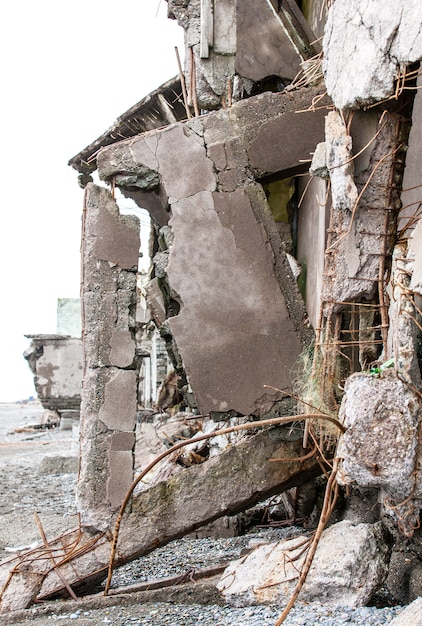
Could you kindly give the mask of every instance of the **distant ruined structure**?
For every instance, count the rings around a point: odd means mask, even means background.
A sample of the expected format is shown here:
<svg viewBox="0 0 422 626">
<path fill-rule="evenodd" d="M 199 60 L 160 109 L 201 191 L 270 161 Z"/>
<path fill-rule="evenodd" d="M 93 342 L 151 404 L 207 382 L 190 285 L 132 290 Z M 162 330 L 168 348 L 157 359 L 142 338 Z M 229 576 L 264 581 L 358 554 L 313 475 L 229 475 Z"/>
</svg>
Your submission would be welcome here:
<svg viewBox="0 0 422 626">
<path fill-rule="evenodd" d="M 185 70 L 125 112 L 107 132 L 69 161 L 85 190 L 82 243 L 82 327 L 84 372 L 81 411 L 81 453 L 77 500 L 82 523 L 81 546 L 95 542 L 95 559 L 87 549 L 62 567 L 66 580 L 76 585 L 106 576 L 114 530 L 113 562 L 117 565 L 226 516 L 232 516 L 273 495 L 313 482 L 317 476 L 331 474 L 321 524 L 328 522 L 339 488 L 348 492 L 338 531 L 376 549 L 360 561 L 360 594 L 347 596 L 351 605 L 367 603 L 383 582 L 398 603 L 422 594 L 420 578 L 422 484 L 420 463 L 422 327 L 421 168 L 422 97 L 420 71 L 422 52 L 422 6 L 419 1 L 313 0 L 306 2 L 266 0 L 168 0 L 168 15 L 185 30 Z M 151 271 L 138 279 L 139 225 L 137 217 L 120 214 L 115 188 L 152 216 Z M 43 580 L 27 590 L 25 602 L 52 596 L 64 586 L 59 578 L 34 561 L 31 566 Z M 285 603 L 285 589 L 276 582 L 264 600 Z M 133 482 L 158 454 L 164 456 L 170 454 L 140 482 Z M 334 581 L 328 599 L 334 602 L 346 591 Z M 3 595 L 3 607 L 14 607 L 13 584 Z M 171 368 L 172 391 L 156 393 Z M 370 578 L 363 560 L 377 561 Z M 412 558 L 405 560 L 404 546 L 412 545 Z M 93 184 L 91 174 L 96 170 L 103 185 Z M 27 582 L 26 572 L 13 577 Z"/>
<path fill-rule="evenodd" d="M 70 426 L 73 420 L 79 419 L 81 396 L 81 389 L 83 374 L 83 352 L 81 334 L 80 299 L 60 298 L 57 303 L 57 334 L 32 334 L 24 335 L 32 341 L 29 347 L 25 352 L 24 356 L 34 376 L 34 385 L 39 399 L 47 415 L 46 419 L 52 422 L 60 423 L 62 428 L 66 423 Z"/>
</svg>

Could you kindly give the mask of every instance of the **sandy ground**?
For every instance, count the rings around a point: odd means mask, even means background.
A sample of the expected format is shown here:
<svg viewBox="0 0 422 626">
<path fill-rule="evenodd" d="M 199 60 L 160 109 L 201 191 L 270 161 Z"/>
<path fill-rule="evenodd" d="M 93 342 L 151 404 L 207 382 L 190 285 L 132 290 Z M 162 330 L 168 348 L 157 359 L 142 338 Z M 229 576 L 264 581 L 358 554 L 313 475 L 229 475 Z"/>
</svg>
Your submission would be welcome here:
<svg viewBox="0 0 422 626">
<path fill-rule="evenodd" d="M 31 424 L 40 423 L 44 411 L 38 402 L 32 402 L 25 405 L 0 403 L 0 560 L 11 555 L 15 551 L 23 546 L 28 546 L 41 541 L 34 514 L 38 513 L 48 539 L 60 534 L 66 529 L 77 525 L 74 493 L 76 474 L 69 472 L 69 467 L 63 467 L 63 460 L 72 457 L 72 469 L 76 470 L 78 450 L 77 433 L 57 429 L 43 430 L 30 429 Z"/>
</svg>

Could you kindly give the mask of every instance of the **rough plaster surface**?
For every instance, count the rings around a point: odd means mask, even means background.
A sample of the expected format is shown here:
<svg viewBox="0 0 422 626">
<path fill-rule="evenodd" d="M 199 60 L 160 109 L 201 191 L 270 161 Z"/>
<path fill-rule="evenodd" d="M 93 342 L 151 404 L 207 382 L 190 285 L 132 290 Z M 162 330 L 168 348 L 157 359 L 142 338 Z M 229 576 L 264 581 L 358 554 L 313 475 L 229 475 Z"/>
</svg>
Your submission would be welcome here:
<svg viewBox="0 0 422 626">
<path fill-rule="evenodd" d="M 78 506 L 83 522 L 99 528 L 107 527 L 110 518 L 121 503 L 133 477 L 133 455 L 137 386 L 134 331 L 136 296 L 136 275 L 139 251 L 139 224 L 137 218 L 120 215 L 116 204 L 107 189 L 90 184 L 86 192 L 83 243 L 83 290 L 82 297 L 84 328 L 84 356 L 85 370 L 81 410 L 81 462 L 77 498 Z"/>
<path fill-rule="evenodd" d="M 259 177 L 299 167 L 301 159 L 306 159 L 319 139 L 323 137 L 324 111 L 296 113 L 307 108 L 318 91 L 311 89 L 302 92 L 282 94 L 266 93 L 223 110 L 106 148 L 100 152 L 98 163 L 101 178 L 117 177 L 131 161 L 134 169 L 143 164 L 136 161 L 136 155 L 150 155 L 144 144 L 154 145 L 162 194 L 169 198 L 173 241 L 169 243 L 168 282 L 181 308 L 179 313 L 169 319 L 169 324 L 195 394 L 195 398 L 201 412 L 234 410 L 247 414 L 258 413 L 271 407 L 271 396 L 276 399 L 276 393 L 264 389 L 264 384 L 284 388 L 290 385 L 296 361 L 307 335 L 304 307 L 289 265 L 283 252 L 279 235 L 260 184 L 251 182 L 252 176 Z M 155 295 L 152 307 L 159 319 L 163 316 L 162 305 Z"/>
<path fill-rule="evenodd" d="M 123 519 L 120 529 L 117 557 L 118 562 L 133 559 L 190 532 L 203 525 L 225 515 L 231 515 L 295 484 L 301 484 L 318 474 L 320 470 L 313 458 L 300 464 L 288 462 L 284 463 L 271 463 L 270 458 L 294 458 L 302 453 L 302 437 L 292 441 L 289 428 L 272 428 L 252 436 L 246 437 L 244 441 L 199 465 L 184 470 L 166 482 L 162 482 L 134 497 Z M 74 559 L 61 565 L 61 570 L 66 581 L 70 584 L 85 578 L 88 582 L 104 577 L 109 563 L 111 540 L 111 535 L 102 536 L 86 529 L 77 529 L 66 537 L 55 540 L 49 537 L 49 544 L 53 550 L 79 542 L 78 547 L 97 540 L 88 550 L 73 550 Z M 23 569 L 13 577 L 2 598 L 1 611 L 8 611 L 26 607 L 31 604 L 38 593 L 42 597 L 58 591 L 63 585 L 47 559 L 34 559 L 28 569 Z M 9 572 L 10 562 L 3 562 L 0 566 L 0 586 L 2 589 Z M 43 583 L 44 574 L 47 570 L 47 575 Z M 98 471 L 97 476 L 102 477 L 102 473 Z M 97 478 L 97 483 L 101 483 L 101 478 Z"/>
<path fill-rule="evenodd" d="M 317 599 L 327 605 L 364 606 L 387 575 L 389 549 L 380 523 L 355 525 L 348 521 L 343 521 L 326 529 L 323 533 L 303 589 L 300 596 L 301 601 L 308 602 Z M 286 603 L 291 595 L 298 580 L 299 572 L 305 557 L 300 555 L 303 549 L 303 535 L 292 539 L 258 547 L 249 555 L 231 563 L 226 569 L 217 586 L 228 602 L 237 606 L 246 604 L 267 603 Z M 298 557 L 294 563 L 289 559 Z"/>
<path fill-rule="evenodd" d="M 398 378 L 393 370 L 386 370 L 381 376 L 359 373 L 353 375 L 347 380 L 339 417 L 347 429 L 340 439 L 337 454 L 342 460 L 338 477 L 341 484 L 350 484 L 355 483 L 360 487 L 381 487 L 386 497 L 385 504 L 388 512 L 398 518 L 401 524 L 412 524 L 414 520 L 410 514 L 414 507 L 416 500 L 420 508 L 421 487 L 414 471 L 418 468 L 418 452 L 417 447 L 420 409 L 417 395 L 403 382 Z M 391 508 L 403 502 L 403 507 Z"/>
<path fill-rule="evenodd" d="M 394 93 L 394 81 L 401 67 L 419 60 L 422 56 L 422 3 L 418 0 L 335 0 L 329 12 L 323 42 L 323 70 L 328 93 L 339 109 L 358 108 L 386 98 Z"/>
</svg>

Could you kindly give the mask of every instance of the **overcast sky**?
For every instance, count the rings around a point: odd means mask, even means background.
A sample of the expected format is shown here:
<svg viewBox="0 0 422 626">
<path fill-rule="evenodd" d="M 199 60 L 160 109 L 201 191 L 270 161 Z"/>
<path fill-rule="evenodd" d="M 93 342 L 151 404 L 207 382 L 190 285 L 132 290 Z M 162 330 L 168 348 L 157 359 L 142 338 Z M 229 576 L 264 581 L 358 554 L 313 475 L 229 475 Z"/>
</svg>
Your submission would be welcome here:
<svg viewBox="0 0 422 626">
<path fill-rule="evenodd" d="M 74 0 L 14 0 L 2 3 L 0 10 L 2 32 L 0 37 L 2 88 L 0 103 L 1 122 L 1 214 L 0 245 L 2 276 L 0 342 L 0 402 L 14 401 L 35 395 L 31 374 L 22 354 L 31 342 L 23 335 L 56 332 L 56 298 L 78 297 L 80 269 L 79 255 L 82 193 L 77 184 L 77 172 L 67 165 L 68 160 L 108 129 L 117 117 L 162 83 L 178 73 L 174 49 L 177 44 L 182 55 L 183 33 L 174 20 L 167 20 L 167 3 L 163 0 Z"/>
</svg>

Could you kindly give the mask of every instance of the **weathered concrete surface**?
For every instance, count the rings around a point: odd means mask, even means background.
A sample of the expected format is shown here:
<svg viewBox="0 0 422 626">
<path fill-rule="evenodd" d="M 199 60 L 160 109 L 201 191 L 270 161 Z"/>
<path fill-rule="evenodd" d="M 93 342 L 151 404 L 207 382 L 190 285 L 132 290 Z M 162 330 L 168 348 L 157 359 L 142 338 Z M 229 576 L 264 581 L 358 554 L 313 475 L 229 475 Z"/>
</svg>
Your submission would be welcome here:
<svg viewBox="0 0 422 626">
<path fill-rule="evenodd" d="M 409 262 L 406 264 L 412 268 L 412 274 L 409 286 L 412 291 L 422 296 L 422 253 L 420 243 L 422 240 L 422 221 L 419 220 L 413 232 L 409 242 L 409 252 L 408 254 Z M 411 265 L 411 260 L 413 260 L 413 268 Z"/>
<path fill-rule="evenodd" d="M 81 389 L 83 369 L 82 364 L 82 339 L 65 337 L 58 335 L 25 335 L 32 340 L 30 347 L 25 351 L 24 356 L 28 363 L 34 376 L 34 382 L 37 394 L 44 408 L 59 412 L 69 410 L 79 411 L 81 399 Z"/>
<path fill-rule="evenodd" d="M 306 324 L 304 307 L 261 186 L 251 181 L 252 176 L 257 178 L 303 168 L 300 161 L 309 157 L 314 145 L 323 135 L 324 111 L 296 113 L 309 107 L 318 90 L 308 89 L 302 92 L 283 94 L 264 94 L 236 104 L 230 110 L 220 111 L 106 148 L 98 156 L 99 177 L 107 180 L 136 171 L 140 167 L 157 168 L 161 191 L 169 200 L 173 238 L 170 244 L 167 276 L 171 291 L 180 308 L 168 321 L 201 412 L 234 410 L 244 414 L 258 414 L 268 409 L 277 397 L 276 392 L 264 391 L 263 385 L 285 388 L 290 386 L 297 357 L 312 334 Z M 163 309 L 156 297 L 156 308 Z"/>
<path fill-rule="evenodd" d="M 270 462 L 271 458 L 293 458 L 302 454 L 302 435 L 292 441 L 290 429 L 278 427 L 263 431 L 224 451 L 219 456 L 185 470 L 166 482 L 162 482 L 134 497 L 123 519 L 119 539 L 117 558 L 119 563 L 133 559 L 224 515 L 234 514 L 276 493 L 306 481 L 321 471 L 313 458 L 300 464 L 294 462 L 278 463 Z M 61 566 L 64 577 L 71 585 L 82 580 L 96 580 L 105 576 L 111 548 L 111 535 L 90 534 L 87 530 L 81 533 L 77 530 L 61 540 L 50 541 L 51 548 L 73 545 L 74 558 Z M 24 608 L 32 603 L 37 595 L 45 597 L 62 589 L 63 585 L 55 572 L 50 570 L 49 559 L 31 561 L 30 566 L 12 577 L 12 581 L 5 591 L 1 605 L 2 612 Z M 9 572 L 11 561 L 0 564 L 0 588 L 2 588 Z M 94 540 L 94 544 L 86 553 L 75 549 L 74 541 L 79 537 L 78 549 Z M 41 589 L 42 578 L 46 575 L 45 579 Z"/>
<path fill-rule="evenodd" d="M 422 56 L 422 5 L 418 0 L 337 0 L 332 5 L 328 15 L 323 42 L 323 70 L 328 93 L 338 109 L 358 108 L 386 98 L 394 94 L 395 88 L 394 82 L 400 69 L 407 64 L 418 61 Z"/>
<path fill-rule="evenodd" d="M 422 490 L 419 477 L 418 440 L 420 408 L 417 394 L 396 376 L 394 370 L 385 370 L 381 376 L 357 373 L 348 378 L 345 388 L 345 396 L 342 403 L 339 416 L 347 430 L 341 437 L 338 445 L 337 454 L 342 460 L 338 476 L 339 482 L 344 485 L 355 483 L 361 487 L 374 487 L 383 488 L 385 510 L 395 518 L 404 532 L 411 536 L 415 527 L 415 518 L 421 505 Z"/>
<path fill-rule="evenodd" d="M 409 626 L 412 624 L 415 626 L 422 624 L 422 597 L 415 600 L 409 605 L 396 617 L 390 622 L 390 626 Z"/>
<path fill-rule="evenodd" d="M 335 110 L 327 114 L 325 128 L 326 163 L 329 174 L 331 186 L 331 193 L 333 205 L 337 210 L 347 210 L 352 211 L 357 200 L 358 194 L 354 179 L 354 163 L 352 159 L 352 137 L 348 134 L 342 118 Z"/>
<path fill-rule="evenodd" d="M 173 204 L 171 224 L 175 237 L 171 252 L 168 273 L 172 286 L 182 298 L 183 306 L 180 314 L 169 319 L 169 323 L 181 354 L 197 399 L 203 412 L 234 410 L 247 414 L 260 412 L 258 402 L 264 394 L 263 384 L 285 387 L 289 385 L 290 369 L 294 364 L 294 355 L 299 356 L 301 344 L 292 327 L 287 308 L 272 268 L 272 260 L 268 253 L 265 234 L 257 226 L 247 191 L 239 189 L 231 194 L 227 193 L 220 209 L 220 197 L 202 193 Z M 190 240 L 190 255 L 186 258 L 186 242 Z M 228 394 L 228 385 L 237 391 Z M 202 259 L 202 263 L 192 263 L 192 259 Z"/>
<path fill-rule="evenodd" d="M 195 60 L 196 95 L 200 109 L 216 109 L 229 98 L 230 85 L 235 87 L 232 96 L 236 99 L 244 88 L 249 95 L 254 82 L 260 81 L 269 76 L 273 76 L 290 81 L 298 74 L 303 57 L 296 44 L 299 40 L 292 24 L 292 20 L 285 18 L 283 23 L 272 2 L 265 0 L 260 8 L 259 20 L 256 15 L 256 3 L 252 0 L 243 0 L 237 3 L 230 0 L 220 0 L 211 6 L 208 2 L 193 0 L 181 3 L 176 0 L 168 0 L 169 14 L 185 29 L 185 73 L 189 102 L 193 103 L 192 64 L 192 53 Z M 309 34 L 309 40 L 315 40 L 314 34 Z M 305 36 L 305 46 L 309 43 Z M 239 89 L 237 83 L 243 86 Z"/>
<path fill-rule="evenodd" d="M 81 461 L 77 500 L 83 523 L 92 525 L 98 528 L 107 528 L 110 519 L 123 500 L 124 494 L 133 480 L 133 450 L 135 443 L 136 403 L 137 389 L 135 331 L 136 279 L 139 251 L 139 220 L 130 216 L 120 216 L 118 208 L 107 189 L 89 184 L 86 190 L 83 243 L 83 290 L 82 297 L 84 328 L 84 365 L 85 369 L 81 413 Z"/>
<path fill-rule="evenodd" d="M 338 605 L 354 607 L 365 605 L 385 578 L 388 570 L 389 547 L 384 534 L 381 523 L 355 525 L 347 521 L 342 521 L 330 527 L 323 532 L 304 586 L 300 597 L 301 601 L 308 602 L 317 600 L 325 605 Z M 257 547 L 251 554 L 231 563 L 226 569 L 217 586 L 228 602 L 236 606 L 248 604 L 275 603 L 285 604 L 290 597 L 297 583 L 306 555 L 302 554 L 305 537 L 301 536 L 291 539 Z"/>
</svg>

